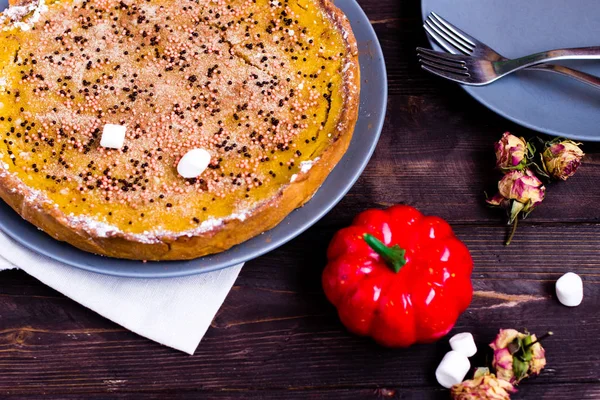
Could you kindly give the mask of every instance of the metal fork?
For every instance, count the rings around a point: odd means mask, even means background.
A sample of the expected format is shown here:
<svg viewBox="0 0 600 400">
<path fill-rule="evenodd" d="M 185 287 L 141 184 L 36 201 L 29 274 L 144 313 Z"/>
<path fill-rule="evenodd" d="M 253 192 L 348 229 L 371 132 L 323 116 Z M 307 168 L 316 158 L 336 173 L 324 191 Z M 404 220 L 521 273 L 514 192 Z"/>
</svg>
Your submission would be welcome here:
<svg viewBox="0 0 600 400">
<path fill-rule="evenodd" d="M 442 47 L 451 54 L 463 54 L 492 61 L 504 61 L 508 59 L 492 49 L 484 43 L 471 36 L 450 23 L 432 11 L 428 16 L 423 26 L 427 33 Z M 600 88 L 600 78 L 590 74 L 573 69 L 564 66 L 552 64 L 542 64 L 529 67 L 528 70 L 535 70 L 551 72 L 570 77 L 597 88 Z"/>
<path fill-rule="evenodd" d="M 467 85 L 479 86 L 491 83 L 513 72 L 550 61 L 574 59 L 600 59 L 600 46 L 579 48 L 551 50 L 515 59 L 508 59 L 493 61 L 473 57 L 468 55 L 450 54 L 435 51 L 423 48 L 417 48 L 419 58 L 423 69 L 450 80 Z"/>
</svg>

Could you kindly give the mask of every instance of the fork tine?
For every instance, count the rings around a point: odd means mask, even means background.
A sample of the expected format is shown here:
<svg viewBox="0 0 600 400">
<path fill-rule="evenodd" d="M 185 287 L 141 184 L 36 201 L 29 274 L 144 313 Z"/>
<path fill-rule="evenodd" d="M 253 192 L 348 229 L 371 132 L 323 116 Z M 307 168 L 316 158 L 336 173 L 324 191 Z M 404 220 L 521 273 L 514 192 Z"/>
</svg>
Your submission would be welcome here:
<svg viewBox="0 0 600 400">
<path fill-rule="evenodd" d="M 470 56 L 465 56 L 454 54 L 450 54 L 436 51 L 420 47 L 417 47 L 418 54 L 425 54 L 435 59 L 438 59 L 449 62 L 452 62 L 456 64 L 460 64 L 462 66 L 466 66 L 465 58 Z"/>
<path fill-rule="evenodd" d="M 433 27 L 437 27 L 439 32 L 440 31 L 444 33 L 461 46 L 469 51 L 469 54 L 473 50 L 474 46 L 470 43 L 466 41 L 445 26 L 437 20 L 435 18 L 433 15 L 430 15 L 427 20 L 431 25 Z"/>
<path fill-rule="evenodd" d="M 447 67 L 450 72 L 463 73 L 468 73 L 467 67 L 458 64 L 447 62 L 438 58 L 434 58 L 429 56 L 425 54 L 418 54 L 419 61 L 424 63 L 431 64 L 436 64 L 433 66 L 439 66 L 440 68 Z"/>
<path fill-rule="evenodd" d="M 425 65 L 431 68 L 442 71 L 450 73 L 467 77 L 470 76 L 467 70 L 465 69 L 459 69 L 432 61 L 425 59 L 419 59 L 421 66 Z"/>
<path fill-rule="evenodd" d="M 450 31 L 472 46 L 476 47 L 478 41 L 474 38 L 458 28 L 450 23 L 434 12 L 431 12 L 430 15 L 434 18 L 441 24 L 447 28 Z"/>
<path fill-rule="evenodd" d="M 471 48 L 466 47 L 459 42 L 456 41 L 450 36 L 437 26 L 428 18 L 423 26 L 428 34 L 434 38 L 438 44 L 440 44 L 444 49 L 453 54 L 457 52 L 448 48 L 453 47 L 460 52 L 468 55 L 472 52 Z"/>
<path fill-rule="evenodd" d="M 466 78 L 467 80 L 468 76 L 464 76 L 446 72 L 447 71 L 443 71 L 433 68 L 431 68 L 426 65 L 421 65 L 421 68 L 433 74 L 438 76 L 455 82 L 462 83 L 467 83 Z"/>
<path fill-rule="evenodd" d="M 455 48 L 448 42 L 440 36 L 426 24 L 423 24 L 424 28 L 427 34 L 439 45 L 443 48 L 448 52 L 452 54 L 457 54 L 459 51 Z"/>
</svg>

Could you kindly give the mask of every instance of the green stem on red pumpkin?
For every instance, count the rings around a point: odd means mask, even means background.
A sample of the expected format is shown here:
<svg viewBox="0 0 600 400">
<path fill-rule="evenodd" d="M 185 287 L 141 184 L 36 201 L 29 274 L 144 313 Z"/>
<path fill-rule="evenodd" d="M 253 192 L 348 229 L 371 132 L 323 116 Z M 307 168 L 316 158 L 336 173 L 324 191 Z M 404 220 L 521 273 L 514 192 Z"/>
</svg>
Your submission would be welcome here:
<svg viewBox="0 0 600 400">
<path fill-rule="evenodd" d="M 513 224 L 512 225 L 511 231 L 507 240 L 505 243 L 506 246 L 510 245 L 511 242 L 516 232 L 516 231 L 518 224 L 518 215 L 517 215 L 514 220 Z"/>
<path fill-rule="evenodd" d="M 382 242 L 374 236 L 370 234 L 366 233 L 363 236 L 365 241 L 386 263 L 395 273 L 398 273 L 402 267 L 406 264 L 406 260 L 405 255 L 406 251 L 397 245 L 389 247 Z"/>
</svg>

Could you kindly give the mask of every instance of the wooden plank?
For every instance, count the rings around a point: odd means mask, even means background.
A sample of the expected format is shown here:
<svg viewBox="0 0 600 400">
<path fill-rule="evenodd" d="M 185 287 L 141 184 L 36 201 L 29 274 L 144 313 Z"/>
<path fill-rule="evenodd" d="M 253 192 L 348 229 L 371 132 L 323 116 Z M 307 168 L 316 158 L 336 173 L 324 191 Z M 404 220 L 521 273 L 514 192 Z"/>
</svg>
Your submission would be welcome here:
<svg viewBox="0 0 600 400">
<path fill-rule="evenodd" d="M 525 129 L 514 126 L 488 110 L 473 111 L 473 107 L 462 107 L 463 100 L 468 100 L 468 96 L 460 90 L 458 98 L 425 96 L 392 96 L 389 101 L 385 127 L 375 153 L 369 165 L 355 186 L 326 221 L 337 223 L 346 223 L 357 213 L 369 207 L 405 203 L 416 206 L 426 213 L 439 215 L 454 223 L 501 223 L 505 220 L 503 210 L 490 210 L 485 203 L 485 192 L 492 196 L 497 190 L 497 182 L 502 176 L 495 168 L 494 144 L 507 129 L 530 139 L 535 135 Z M 575 176 L 568 181 L 548 184 L 546 200 L 530 216 L 528 223 L 551 222 L 600 222 L 600 185 L 595 184 L 600 180 L 600 145 L 587 143 L 584 148 L 588 153 L 581 168 Z"/>
<path fill-rule="evenodd" d="M 428 45 L 422 25 L 420 13 L 420 2 L 414 1 L 404 1 L 384 0 L 382 1 L 363 1 L 359 2 L 368 16 L 384 51 L 389 83 L 389 90 L 391 94 L 405 94 L 416 95 L 430 93 L 438 93 L 441 86 L 447 88 L 456 87 L 452 84 L 444 82 L 440 79 L 432 79 L 430 75 L 421 70 L 416 57 L 416 47 Z"/>
<path fill-rule="evenodd" d="M 0 288 L 0 372 L 0 394 L 118 393 L 122 391 L 231 390 L 309 390 L 313 388 L 357 389 L 357 397 L 364 388 L 418 388 L 427 396 L 435 393 L 434 369 L 448 347 L 445 340 L 433 345 L 423 345 L 404 350 L 383 349 L 368 340 L 348 334 L 338 321 L 334 310 L 324 299 L 319 283 L 325 244 L 333 231 L 313 229 L 293 243 L 248 264 L 194 357 L 189 357 L 147 341 L 111 323 L 69 300 L 54 295 L 16 294 L 10 289 Z M 459 225 L 456 230 L 470 247 L 477 266 L 474 274 L 475 298 L 471 308 L 460 319 L 455 331 L 473 331 L 482 351 L 500 327 L 528 328 L 534 332 L 554 331 L 556 335 L 546 342 L 549 364 L 541 376 L 532 380 L 532 392 L 541 395 L 554 389 L 556 384 L 579 383 L 582 390 L 598 380 L 600 343 L 592 339 L 600 327 L 600 316 L 596 312 L 600 305 L 600 256 L 597 247 L 600 231 L 597 226 L 523 227 L 519 241 L 507 249 L 497 239 L 504 231 L 499 227 Z M 574 309 L 562 308 L 552 296 L 552 283 L 563 272 L 573 268 L 582 274 L 586 283 L 586 297 L 583 305 Z M 560 244 L 570 248 L 568 265 L 551 250 Z M 8 272 L 8 280 L 23 280 L 23 273 Z M 305 248 L 314 248 L 313 255 L 306 256 Z M 483 351 L 476 362 L 483 362 Z M 577 241 L 568 240 L 577 233 Z"/>
<path fill-rule="evenodd" d="M 279 389 L 266 391 L 254 390 L 227 390 L 213 391 L 207 390 L 179 391 L 175 394 L 171 392 L 136 392 L 132 393 L 122 392 L 110 393 L 110 399 L 122 399 L 134 397 L 138 399 L 153 399 L 162 400 L 166 398 L 189 399 L 207 398 L 221 400 L 242 398 L 246 399 L 287 400 L 302 399 L 332 399 L 341 400 L 376 399 L 435 400 L 445 400 L 449 398 L 447 391 L 437 388 L 409 388 L 390 387 L 388 388 L 366 388 L 344 389 L 329 388 L 315 389 Z M 554 387 L 535 385 L 522 386 L 518 395 L 512 397 L 517 398 L 533 398 L 541 400 L 574 400 L 573 393 L 581 393 L 577 400 L 596 399 L 600 397 L 600 384 L 587 384 L 583 385 L 567 384 L 559 384 Z M 107 398 L 106 393 L 92 393 L 84 395 L 54 395 L 44 396 L 44 399 L 52 400 L 103 399 Z M 7 396 L 2 399 L 9 400 L 22 398 L 19 396 Z"/>
</svg>

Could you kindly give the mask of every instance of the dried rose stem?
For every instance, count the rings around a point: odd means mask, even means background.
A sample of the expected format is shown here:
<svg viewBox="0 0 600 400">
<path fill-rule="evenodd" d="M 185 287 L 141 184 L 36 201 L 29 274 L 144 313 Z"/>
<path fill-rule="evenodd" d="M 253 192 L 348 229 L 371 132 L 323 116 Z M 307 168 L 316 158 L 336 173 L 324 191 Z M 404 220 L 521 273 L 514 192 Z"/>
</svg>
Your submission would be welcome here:
<svg viewBox="0 0 600 400">
<path fill-rule="evenodd" d="M 515 217 L 514 223 L 513 223 L 511 231 L 507 240 L 505 243 L 506 246 L 510 245 L 511 242 L 516 232 L 516 231 L 518 224 L 518 217 L 519 216 Z"/>
<path fill-rule="evenodd" d="M 525 346 L 527 349 L 535 344 L 540 342 L 548 337 L 553 335 L 553 333 L 554 332 L 550 331 L 548 332 L 535 340 L 535 341 Z"/>
</svg>

